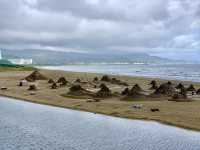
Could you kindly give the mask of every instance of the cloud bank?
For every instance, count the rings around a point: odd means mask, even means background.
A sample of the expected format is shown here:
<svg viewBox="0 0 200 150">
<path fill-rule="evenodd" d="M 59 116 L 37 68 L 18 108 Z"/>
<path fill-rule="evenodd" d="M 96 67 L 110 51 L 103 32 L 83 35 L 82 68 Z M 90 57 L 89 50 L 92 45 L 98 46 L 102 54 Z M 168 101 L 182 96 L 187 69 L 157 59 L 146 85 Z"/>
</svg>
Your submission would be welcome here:
<svg viewBox="0 0 200 150">
<path fill-rule="evenodd" d="M 194 0 L 123 0 L 41 0 L 0 0 L 0 48 L 5 49 L 36 49 L 67 51 L 98 52 L 131 51 L 154 53 L 177 52 L 188 52 L 200 50 L 200 0 Z"/>
</svg>

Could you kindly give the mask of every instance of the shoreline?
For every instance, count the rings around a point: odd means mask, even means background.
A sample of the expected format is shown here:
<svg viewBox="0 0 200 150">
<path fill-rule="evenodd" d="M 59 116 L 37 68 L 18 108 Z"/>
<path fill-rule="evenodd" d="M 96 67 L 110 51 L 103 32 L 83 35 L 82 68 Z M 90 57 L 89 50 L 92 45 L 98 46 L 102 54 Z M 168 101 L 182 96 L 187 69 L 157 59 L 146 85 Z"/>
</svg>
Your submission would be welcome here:
<svg viewBox="0 0 200 150">
<path fill-rule="evenodd" d="M 73 70 L 57 69 L 58 66 L 36 66 L 36 68 L 45 70 L 60 71 L 70 72 L 83 73 L 101 74 L 104 74 L 116 76 L 123 76 L 136 77 L 155 79 L 162 80 L 181 81 L 179 82 L 184 81 L 185 83 L 185 81 L 189 82 L 200 83 L 200 80 L 188 79 L 186 77 L 184 78 L 175 77 L 168 75 L 170 76 L 163 76 L 156 74 L 152 75 L 148 75 L 138 74 L 136 72 L 132 74 L 122 73 L 123 74 L 119 73 L 114 73 L 108 72 L 108 73 L 100 71 L 101 72 L 89 71 L 79 71 Z M 59 67 L 64 67 L 71 66 L 70 63 L 69 65 L 64 65 Z M 82 66 L 86 66 L 88 65 L 84 65 Z M 189 64 L 188 64 L 186 65 L 191 65 Z M 114 65 L 113 63 L 112 65 Z M 76 66 L 75 64 L 74 66 Z"/>
<path fill-rule="evenodd" d="M 9 76 L 5 77 L 11 72 L 4 72 L 5 76 L 0 76 L 1 82 L 5 83 L 7 82 L 8 91 L 0 91 L 0 95 L 4 97 L 15 98 L 13 99 L 29 102 L 57 107 L 65 108 L 80 111 L 102 114 L 104 115 L 137 120 L 155 121 L 164 124 L 168 125 L 182 128 L 194 131 L 200 131 L 200 124 L 198 118 L 200 119 L 200 116 L 195 116 L 190 125 L 189 121 L 193 116 L 192 114 L 195 113 L 200 114 L 200 109 L 199 112 L 194 112 L 196 110 L 195 108 L 193 112 L 193 106 L 199 108 L 200 104 L 200 101 L 190 102 L 170 102 L 166 100 L 152 101 L 138 101 L 140 100 L 129 102 L 125 102 L 114 99 L 108 100 L 103 100 L 97 103 L 91 102 L 93 103 L 87 103 L 84 98 L 83 100 L 77 99 L 65 98 L 60 96 L 60 92 L 61 93 L 65 92 L 65 88 L 62 88 L 57 91 L 52 90 L 47 88 L 48 84 L 44 81 L 38 82 L 40 88 L 36 93 L 36 95 L 28 95 L 27 87 L 21 89 L 16 86 L 16 83 L 24 76 L 31 73 L 31 71 L 17 71 L 18 75 L 12 74 L 11 81 L 9 81 Z M 64 75 L 69 78 L 72 76 L 73 78 L 82 77 L 82 79 L 86 78 L 92 78 L 95 76 L 100 76 L 103 74 L 93 73 L 86 73 L 52 70 L 41 70 L 44 74 L 49 76 L 55 78 L 56 74 L 59 74 L 59 76 Z M 128 76 L 119 76 L 113 75 L 116 77 L 129 81 L 129 80 L 138 82 L 145 85 L 153 78 L 136 77 Z M 135 110 L 131 108 L 133 104 L 137 104 L 140 103 L 145 106 L 144 110 Z M 152 113 L 147 110 L 152 107 L 156 107 L 161 108 L 161 112 L 157 113 Z M 199 83 L 187 81 L 182 81 L 186 84 L 194 83 L 196 86 L 200 87 Z M 181 113 L 187 111 L 188 108 L 188 113 L 192 113 L 186 116 Z M 160 82 L 164 82 L 168 80 L 156 79 Z M 173 80 L 169 80 L 177 83 L 181 81 Z M 174 112 L 168 112 L 172 107 Z M 177 115 L 174 119 L 172 115 Z M 191 105 L 191 109 L 189 106 L 189 109 L 187 105 Z M 180 105 L 180 113 L 179 111 L 179 103 Z M 56 92 L 54 93 L 50 91 Z"/>
</svg>

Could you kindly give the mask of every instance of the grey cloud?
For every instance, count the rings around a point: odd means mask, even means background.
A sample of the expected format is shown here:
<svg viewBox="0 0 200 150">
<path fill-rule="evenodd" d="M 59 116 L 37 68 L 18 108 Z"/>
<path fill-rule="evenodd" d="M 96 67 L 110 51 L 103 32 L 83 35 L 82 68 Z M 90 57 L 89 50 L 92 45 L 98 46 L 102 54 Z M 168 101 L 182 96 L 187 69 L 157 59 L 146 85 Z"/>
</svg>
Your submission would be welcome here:
<svg viewBox="0 0 200 150">
<path fill-rule="evenodd" d="M 163 19 L 168 16 L 168 14 L 166 8 L 168 2 L 164 0 L 157 0 L 145 1 L 141 2 L 140 0 L 128 1 L 129 0 L 124 1 L 120 0 L 75 0 L 77 1 L 71 0 L 60 0 L 59 3 L 57 1 L 53 0 L 40 0 L 35 6 L 37 9 L 51 12 L 52 11 L 60 13 L 69 12 L 76 16 L 92 19 L 103 19 L 107 20 L 128 21 L 132 21 L 137 22 L 151 20 L 153 19 L 158 20 Z M 93 2 L 96 1 L 96 3 Z"/>
<path fill-rule="evenodd" d="M 146 52 L 159 51 L 164 52 L 171 49 L 188 49 L 188 50 L 200 48 L 199 39 L 200 22 L 198 21 L 200 9 L 199 10 L 200 4 L 199 0 L 153 0 L 149 1 L 133 0 L 60 0 L 4 0 L 0 0 L 0 48 L 31 49 L 29 48 L 38 49 L 72 50 L 89 51 L 105 51 L 109 50 L 146 51 Z"/>
</svg>

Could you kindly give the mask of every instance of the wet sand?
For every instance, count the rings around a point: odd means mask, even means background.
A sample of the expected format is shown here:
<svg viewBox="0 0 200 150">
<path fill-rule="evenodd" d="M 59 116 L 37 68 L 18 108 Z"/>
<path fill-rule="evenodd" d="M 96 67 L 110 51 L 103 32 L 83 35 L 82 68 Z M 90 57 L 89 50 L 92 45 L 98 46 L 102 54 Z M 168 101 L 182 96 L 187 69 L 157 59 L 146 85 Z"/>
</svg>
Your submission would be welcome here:
<svg viewBox="0 0 200 150">
<path fill-rule="evenodd" d="M 61 107 L 92 112 L 97 113 L 120 117 L 127 118 L 136 119 L 155 120 L 164 123 L 195 130 L 200 130 L 200 98 L 196 95 L 191 98 L 195 101 L 187 102 L 180 102 L 168 101 L 169 98 L 151 98 L 142 99 L 138 98 L 131 101 L 123 101 L 116 97 L 102 99 L 98 102 L 88 102 L 88 99 L 84 98 L 65 97 L 61 95 L 68 93 L 69 88 L 68 86 L 55 89 L 51 89 L 49 84 L 45 81 L 38 81 L 36 82 L 38 89 L 35 93 L 35 95 L 30 95 L 31 92 L 27 90 L 29 86 L 24 86 L 20 87 L 16 85 L 20 82 L 19 81 L 31 73 L 31 71 L 0 71 L 0 86 L 8 87 L 8 90 L 0 90 L 0 95 L 17 98 L 32 102 Z M 94 77 L 102 77 L 102 74 L 84 73 L 79 73 L 60 71 L 41 70 L 41 73 L 47 77 L 56 80 L 63 75 L 68 81 L 72 82 L 79 78 L 83 81 L 91 83 Z M 152 79 L 148 78 L 123 76 L 115 76 L 115 78 L 119 79 L 126 82 L 131 86 L 137 83 L 147 92 L 153 92 L 148 90 L 150 86 L 149 83 Z M 114 92 L 121 92 L 125 87 L 112 84 L 108 84 L 108 87 Z M 196 89 L 200 87 L 200 83 L 188 82 L 182 82 L 187 87 L 190 83 L 194 84 Z M 142 109 L 134 109 L 132 106 L 135 104 L 142 104 Z M 159 108 L 160 112 L 151 112 L 150 109 L 153 108 Z M 90 85 L 82 85 L 90 90 L 97 90 L 95 89 L 90 89 Z M 156 79 L 160 84 L 167 81 Z M 171 81 L 175 84 L 177 84 L 181 81 Z"/>
</svg>

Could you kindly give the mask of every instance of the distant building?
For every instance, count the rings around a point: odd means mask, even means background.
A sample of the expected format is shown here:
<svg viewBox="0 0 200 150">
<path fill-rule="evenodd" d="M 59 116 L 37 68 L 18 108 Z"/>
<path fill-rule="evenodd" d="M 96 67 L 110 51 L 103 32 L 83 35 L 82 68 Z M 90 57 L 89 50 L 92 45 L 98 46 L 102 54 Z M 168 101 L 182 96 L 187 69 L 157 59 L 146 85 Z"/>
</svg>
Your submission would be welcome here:
<svg viewBox="0 0 200 150">
<path fill-rule="evenodd" d="M 20 59 L 8 59 L 11 63 L 21 65 L 29 65 L 33 63 L 33 60 L 31 59 L 26 59 L 22 58 Z"/>
</svg>

